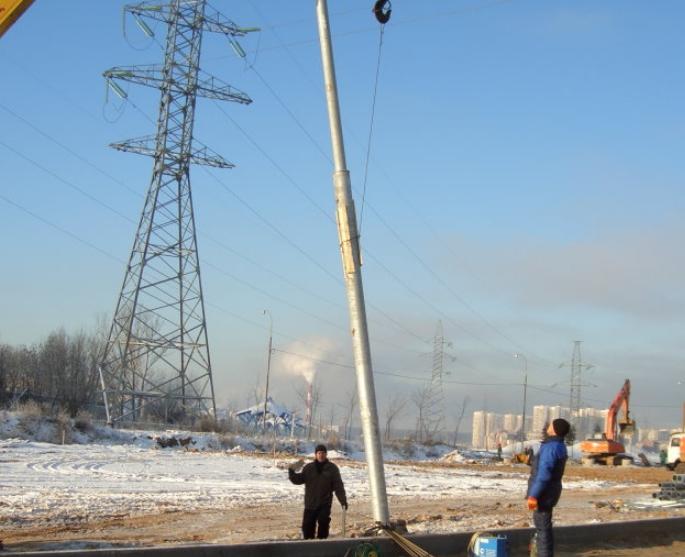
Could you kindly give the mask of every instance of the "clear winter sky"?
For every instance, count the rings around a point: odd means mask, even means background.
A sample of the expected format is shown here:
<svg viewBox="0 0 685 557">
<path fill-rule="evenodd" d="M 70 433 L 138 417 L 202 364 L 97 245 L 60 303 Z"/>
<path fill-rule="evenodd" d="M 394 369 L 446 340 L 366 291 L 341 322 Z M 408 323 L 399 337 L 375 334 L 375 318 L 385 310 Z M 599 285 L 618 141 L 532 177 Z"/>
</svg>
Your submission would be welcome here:
<svg viewBox="0 0 685 557">
<path fill-rule="evenodd" d="M 470 396 L 469 409 L 521 412 L 523 360 L 511 357 L 515 351 L 526 355 L 529 373 L 529 413 L 534 404 L 567 404 L 573 340 L 582 340 L 583 360 L 595 366 L 584 375 L 583 403 L 605 408 L 627 377 L 633 381 L 633 413 L 641 426 L 678 425 L 685 388 L 685 270 L 683 247 L 685 114 L 684 3 L 679 1 L 446 0 L 394 0 L 392 18 L 385 30 L 365 202 L 362 193 L 380 30 L 371 13 L 372 0 L 329 0 L 348 161 L 362 223 L 363 269 L 380 415 L 395 392 L 408 398 L 430 375 L 432 340 L 440 319 L 455 359 L 445 359 L 447 417 L 452 425 L 465 396 Z M 213 1 L 213 5 L 239 24 L 264 29 L 242 40 L 248 61 L 238 58 L 224 37 L 205 34 L 201 67 L 253 97 L 250 107 L 198 99 L 195 137 L 237 165 L 234 170 L 191 169 L 216 392 L 219 403 L 243 406 L 265 373 L 269 310 L 273 316 L 274 346 L 282 350 L 346 365 L 351 363 L 348 318 L 333 214 L 330 145 L 313 0 Z M 151 173 L 152 159 L 109 149 L 108 143 L 154 133 L 159 91 L 129 84 L 129 103 L 107 92 L 101 73 L 110 67 L 163 62 L 163 51 L 128 18 L 122 35 L 122 1 L 39 0 L 0 41 L 0 231 L 3 246 L 0 279 L 0 343 L 34 344 L 62 325 L 69 332 L 94 329 L 98 315 L 112 316 Z M 355 387 L 353 369 L 274 353 L 271 393 L 280 401 L 293 404 L 304 381 L 297 371 L 313 365 L 322 386 L 323 413 L 344 414 L 341 405 Z M 415 414 L 410 402 L 401 421 L 411 426 Z M 165 29 L 150 21 L 162 43 Z"/>
</svg>

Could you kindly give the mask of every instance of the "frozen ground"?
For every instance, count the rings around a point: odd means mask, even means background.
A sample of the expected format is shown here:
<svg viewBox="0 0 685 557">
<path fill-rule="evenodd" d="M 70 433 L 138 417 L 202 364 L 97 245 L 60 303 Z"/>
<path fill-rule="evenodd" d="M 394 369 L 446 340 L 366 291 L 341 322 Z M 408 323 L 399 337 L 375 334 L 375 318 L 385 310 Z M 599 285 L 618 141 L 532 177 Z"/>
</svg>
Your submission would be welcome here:
<svg viewBox="0 0 685 557">
<path fill-rule="evenodd" d="M 196 542 L 225 543 L 298 538 L 303 488 L 289 483 L 285 467 L 299 455 L 310 455 L 314 445 L 279 441 L 276 457 L 265 452 L 265 440 L 181 432 L 117 431 L 95 428 L 69 429 L 64 435 L 57 422 L 0 413 L 0 522 L 6 547 L 14 550 Z M 464 452 L 450 453 L 448 447 L 397 446 L 385 452 L 386 459 L 404 459 L 385 466 L 392 517 L 407 520 L 410 532 L 448 532 L 529 526 L 530 516 L 523 504 L 528 467 L 493 463 L 491 453 Z M 564 493 L 556 520 L 558 524 L 678 516 L 682 509 L 632 508 L 630 501 L 648 501 L 658 482 L 669 478 L 666 470 L 649 468 L 591 469 L 571 465 L 566 473 Z M 366 468 L 361 454 L 351 448 L 346 455 L 332 450 L 328 456 L 340 466 L 350 501 L 347 535 L 361 533 L 372 524 Z M 340 510 L 334 505 L 333 536 L 340 535 Z M 187 443 L 185 447 L 160 448 L 160 438 L 163 445 L 171 438 Z M 68 444 L 47 443 L 64 437 Z"/>
<path fill-rule="evenodd" d="M 43 521 L 55 523 L 98 519 L 125 514 L 131 516 L 160 511 L 189 511 L 232 508 L 246 505 L 278 503 L 301 497 L 301 488 L 290 483 L 281 463 L 270 458 L 220 451 L 188 451 L 181 449 L 142 448 L 134 445 L 91 444 L 87 445 L 60 445 L 11 439 L 0 441 L 0 488 L 3 494 L 0 509 L 0 520 L 4 525 Z M 485 497 L 505 493 L 522 493 L 525 489 L 525 476 L 521 474 L 506 474 L 446 468 L 436 470 L 407 465 L 386 465 L 388 495 L 427 498 L 461 497 L 477 491 Z M 367 472 L 358 462 L 343 460 L 339 462 L 352 505 L 369 497 Z M 600 489 L 606 482 L 587 480 L 566 482 L 566 489 Z"/>
</svg>

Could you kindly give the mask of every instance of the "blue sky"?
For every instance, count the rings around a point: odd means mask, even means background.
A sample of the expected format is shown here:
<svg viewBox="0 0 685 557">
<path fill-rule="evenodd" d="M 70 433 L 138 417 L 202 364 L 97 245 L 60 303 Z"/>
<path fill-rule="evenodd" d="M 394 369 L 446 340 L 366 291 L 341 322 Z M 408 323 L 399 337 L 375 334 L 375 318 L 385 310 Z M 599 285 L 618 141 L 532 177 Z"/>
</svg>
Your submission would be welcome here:
<svg viewBox="0 0 685 557">
<path fill-rule="evenodd" d="M 633 382 L 634 415 L 642 425 L 676 425 L 680 420 L 685 382 L 683 220 L 685 62 L 680 29 L 685 10 L 681 2 L 499 1 L 397 2 L 385 32 L 363 219 L 364 277 L 380 412 L 395 393 L 408 397 L 422 382 L 384 374 L 429 378 L 431 342 L 439 319 L 452 346 L 446 395 L 448 421 L 457 415 L 464 395 L 471 397 L 470 409 L 519 410 L 521 362 L 511 356 L 518 351 L 527 356 L 531 384 L 530 405 L 568 401 L 568 367 L 574 339 L 583 340 L 583 358 L 594 365 L 582 397 L 588 405 L 605 407 L 628 376 Z M 205 35 L 201 67 L 250 95 L 255 102 L 248 107 L 199 99 L 194 137 L 237 165 L 234 170 L 191 170 L 215 382 L 219 402 L 242 407 L 264 374 L 268 328 L 265 307 L 273 316 L 276 348 L 346 365 L 351 362 L 345 301 L 334 221 L 329 138 L 313 2 L 214 2 L 228 18 L 263 30 L 242 40 L 248 61 L 237 58 L 224 38 Z M 122 35 L 122 2 L 38 1 L 0 41 L 0 162 L 2 166 L 0 217 L 4 261 L 0 275 L 0 342 L 32 344 L 60 325 L 71 331 L 93 328 L 97 317 L 113 312 L 151 172 L 151 159 L 108 149 L 108 143 L 153 133 L 159 92 L 139 86 L 128 86 L 129 103 L 107 93 L 101 73 L 109 67 L 162 62 L 163 52 L 128 19 Z M 348 163 L 360 209 L 380 28 L 370 14 L 371 1 L 329 2 Z M 351 368 L 318 363 L 325 413 L 337 412 L 355 383 Z M 298 364 L 276 352 L 272 393 L 281 400 L 294 403 L 301 381 Z M 411 425 L 414 413 L 410 403 L 402 420 Z M 162 43 L 165 30 L 153 25 Z"/>
</svg>

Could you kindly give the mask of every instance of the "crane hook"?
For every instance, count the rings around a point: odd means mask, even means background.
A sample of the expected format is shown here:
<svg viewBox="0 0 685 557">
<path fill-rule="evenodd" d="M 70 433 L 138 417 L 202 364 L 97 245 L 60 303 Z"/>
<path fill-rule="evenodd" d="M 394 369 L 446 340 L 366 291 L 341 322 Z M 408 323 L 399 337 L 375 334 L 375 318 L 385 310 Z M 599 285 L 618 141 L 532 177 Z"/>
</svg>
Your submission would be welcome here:
<svg viewBox="0 0 685 557">
<path fill-rule="evenodd" d="M 377 0 L 374 5 L 373 12 L 376 18 L 380 24 L 386 24 L 389 20 L 392 12 L 392 8 L 390 0 Z"/>
</svg>

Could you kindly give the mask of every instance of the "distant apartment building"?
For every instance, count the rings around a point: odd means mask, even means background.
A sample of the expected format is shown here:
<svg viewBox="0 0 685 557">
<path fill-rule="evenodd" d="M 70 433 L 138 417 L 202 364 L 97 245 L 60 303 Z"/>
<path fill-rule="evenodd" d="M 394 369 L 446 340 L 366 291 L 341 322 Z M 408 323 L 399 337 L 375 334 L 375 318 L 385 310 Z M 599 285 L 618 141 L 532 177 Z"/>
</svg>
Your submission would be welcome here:
<svg viewBox="0 0 685 557">
<path fill-rule="evenodd" d="M 472 447 L 474 448 L 490 450 L 495 449 L 498 443 L 505 445 L 507 441 L 513 439 L 516 435 L 521 423 L 521 416 L 513 415 L 503 415 L 492 412 L 482 411 L 474 411 L 472 421 Z"/>
<path fill-rule="evenodd" d="M 530 438 L 537 439 L 541 438 L 543 429 L 548 422 L 548 407 L 544 405 L 537 405 L 533 407 L 533 415 L 531 429 L 530 434 L 531 432 Z"/>
<path fill-rule="evenodd" d="M 484 448 L 485 444 L 486 418 L 487 412 L 481 411 L 474 411 L 472 419 L 472 440 L 471 445 L 475 448 Z"/>
<path fill-rule="evenodd" d="M 608 413 L 607 409 L 600 410 L 593 408 L 580 408 L 574 419 L 574 426 L 576 430 L 576 439 L 579 440 L 600 435 L 604 432 L 605 428 L 606 417 Z"/>
<path fill-rule="evenodd" d="M 540 440 L 543 435 L 543 430 L 555 419 L 562 417 L 570 420 L 574 429 L 576 442 L 595 437 L 600 437 L 604 433 L 608 410 L 589 407 L 581 408 L 569 419 L 569 408 L 562 406 L 535 405 L 526 417 L 525 432 L 525 440 Z M 472 433 L 472 448 L 494 450 L 500 442 L 504 447 L 519 440 L 522 427 L 522 415 L 513 413 L 501 414 L 481 410 L 473 412 Z M 673 429 L 655 428 L 638 428 L 635 433 L 624 438 L 623 443 L 628 445 L 637 444 L 665 445 L 668 441 Z"/>
<path fill-rule="evenodd" d="M 514 414 L 505 414 L 503 417 L 503 428 L 505 431 L 512 432 L 518 431 L 520 428 L 520 423 L 521 417 Z"/>
</svg>

